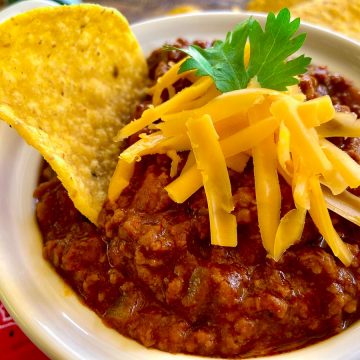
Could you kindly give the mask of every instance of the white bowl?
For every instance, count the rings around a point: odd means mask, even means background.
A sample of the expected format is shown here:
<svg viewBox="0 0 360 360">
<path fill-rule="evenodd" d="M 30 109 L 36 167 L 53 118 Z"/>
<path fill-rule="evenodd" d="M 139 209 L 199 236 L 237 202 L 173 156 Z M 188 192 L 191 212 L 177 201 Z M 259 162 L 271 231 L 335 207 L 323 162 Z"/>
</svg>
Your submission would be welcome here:
<svg viewBox="0 0 360 360">
<path fill-rule="evenodd" d="M 43 259 L 41 240 L 34 217 L 34 201 L 31 195 L 36 185 L 41 158 L 37 152 L 25 144 L 12 129 L 0 123 L 0 297 L 7 309 L 27 335 L 51 358 L 60 359 L 150 359 L 154 360 L 167 359 L 186 360 L 205 359 L 201 357 L 185 355 L 173 355 L 155 350 L 150 350 L 106 327 L 94 313 L 80 303 L 78 299 Z M 249 15 L 242 13 L 223 13 L 192 14 L 176 17 L 157 19 L 134 25 L 133 29 L 145 52 L 148 53 L 153 49 L 180 36 L 190 39 L 213 39 L 220 38 L 238 22 Z M 309 25 L 301 25 L 302 30 L 309 34 L 303 50 L 308 55 L 312 56 L 315 63 L 328 65 L 332 70 L 338 71 L 360 87 L 360 44 L 328 31 Z M 360 359 L 360 342 L 355 340 L 360 338 L 360 321 L 342 333 L 327 340 L 303 349 L 280 355 L 272 356 L 271 360 L 305 359 Z M 44 4 L 55 5 L 43 0 L 37 0 L 18 4 L 0 13 L 0 21 L 9 16 Z M 263 22 L 264 16 L 254 15 Z"/>
</svg>

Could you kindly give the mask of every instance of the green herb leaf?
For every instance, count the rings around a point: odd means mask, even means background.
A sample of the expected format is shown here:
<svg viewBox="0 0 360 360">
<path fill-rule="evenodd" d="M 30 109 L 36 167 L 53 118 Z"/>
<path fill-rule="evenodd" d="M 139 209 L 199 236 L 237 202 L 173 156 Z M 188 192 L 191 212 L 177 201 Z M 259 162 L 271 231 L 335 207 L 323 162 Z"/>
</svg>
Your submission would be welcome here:
<svg viewBox="0 0 360 360">
<path fill-rule="evenodd" d="M 290 20 L 290 11 L 285 7 L 276 15 L 269 13 L 264 31 L 257 20 L 251 18 L 238 24 L 233 31 L 227 34 L 225 41 L 216 41 L 212 47 L 205 49 L 192 45 L 185 49 L 178 49 L 190 56 L 182 65 L 179 72 L 182 72 L 195 69 L 198 76 L 211 76 L 218 90 L 222 92 L 227 92 L 248 87 L 250 80 L 254 79 L 263 87 L 283 91 L 287 86 L 299 83 L 295 76 L 305 72 L 312 58 L 302 55 L 291 60 L 286 59 L 300 49 L 305 40 L 306 34 L 301 34 L 294 37 L 300 25 L 300 19 Z M 248 39 L 250 43 L 250 59 L 247 69 L 244 63 L 244 48 Z"/>
<path fill-rule="evenodd" d="M 250 51 L 250 59 L 247 71 L 250 78 L 254 78 L 256 75 L 258 81 L 262 87 L 280 90 L 286 90 L 286 86 L 292 85 L 298 82 L 294 76 L 304 73 L 311 60 L 312 59 L 302 56 L 286 62 L 288 57 L 296 52 L 303 44 L 307 34 L 301 34 L 293 38 L 300 25 L 300 18 L 290 21 L 290 13 L 288 9 L 284 7 L 279 13 L 277 17 L 272 13 L 269 13 L 264 32 L 259 23 L 255 20 L 249 31 Z"/>
<path fill-rule="evenodd" d="M 250 19 L 237 25 L 233 31 L 227 34 L 225 41 L 216 41 L 212 47 L 207 49 L 203 49 L 197 46 L 192 45 L 187 49 L 182 49 L 191 57 L 180 67 L 180 73 L 192 69 L 197 69 L 196 75 L 202 76 L 207 75 L 211 76 L 216 83 L 218 90 L 222 92 L 226 92 L 246 87 L 249 81 L 248 76 L 245 70 L 244 59 L 244 49 L 249 33 L 249 28 L 248 23 L 254 20 Z"/>
</svg>

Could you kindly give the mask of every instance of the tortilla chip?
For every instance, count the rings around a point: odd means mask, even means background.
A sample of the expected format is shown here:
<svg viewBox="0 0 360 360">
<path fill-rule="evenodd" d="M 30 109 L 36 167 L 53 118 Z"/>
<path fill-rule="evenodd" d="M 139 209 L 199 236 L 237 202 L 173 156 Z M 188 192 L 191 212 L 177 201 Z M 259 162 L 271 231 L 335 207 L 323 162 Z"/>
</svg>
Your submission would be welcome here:
<svg viewBox="0 0 360 360">
<path fill-rule="evenodd" d="M 184 5 L 177 6 L 173 8 L 169 11 L 166 13 L 169 15 L 176 15 L 180 14 L 197 12 L 201 11 L 201 8 L 197 6 L 193 5 L 184 4 Z"/>
<path fill-rule="evenodd" d="M 248 10 L 265 12 L 274 11 L 276 12 L 285 7 L 289 8 L 293 17 L 299 17 L 304 21 L 310 22 L 314 24 L 326 27 L 344 34 L 355 39 L 360 39 L 360 2 L 352 0 L 276 0 L 272 1 L 260 0 L 250 0 L 247 7 Z"/>
<path fill-rule="evenodd" d="M 117 163 L 120 145 L 112 140 L 118 131 L 129 118 L 144 86 L 147 70 L 146 61 L 139 45 L 131 31 L 125 18 L 115 10 L 93 5 L 77 5 L 36 9 L 8 20 L 0 25 L 0 118 L 15 128 L 26 141 L 37 149 L 50 164 L 67 190 L 77 209 L 88 218 L 95 223 L 107 194 L 108 183 Z"/>
<path fill-rule="evenodd" d="M 285 7 L 289 7 L 306 2 L 308 1 L 304 0 L 274 0 L 270 1 L 266 0 L 250 0 L 247 5 L 247 9 L 253 11 L 265 12 L 269 12 L 271 11 L 276 12 L 280 10 Z"/>
<path fill-rule="evenodd" d="M 360 2 L 352 0 L 312 0 L 314 1 L 309 1 L 291 8 L 291 12 L 294 17 L 300 17 L 302 20 L 326 27 L 344 34 L 355 39 L 360 39 Z"/>
</svg>

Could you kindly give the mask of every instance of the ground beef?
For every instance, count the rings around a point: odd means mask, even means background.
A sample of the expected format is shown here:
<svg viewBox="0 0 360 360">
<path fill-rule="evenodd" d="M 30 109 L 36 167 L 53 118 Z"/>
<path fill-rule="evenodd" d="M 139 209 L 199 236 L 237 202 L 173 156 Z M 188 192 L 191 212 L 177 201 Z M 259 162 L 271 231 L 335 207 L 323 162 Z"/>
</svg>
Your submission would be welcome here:
<svg viewBox="0 0 360 360">
<path fill-rule="evenodd" d="M 164 51 L 162 47 L 152 52 L 147 61 L 148 65 L 149 73 L 149 79 L 154 80 L 161 76 L 168 71 L 171 66 L 175 63 L 185 58 L 186 54 L 177 50 L 168 51 Z M 183 48 L 190 45 L 190 42 L 183 38 L 179 38 L 171 45 L 175 48 Z M 197 45 L 203 48 L 209 47 L 212 43 L 208 41 L 203 41 L 195 40 L 192 44 Z"/>
<path fill-rule="evenodd" d="M 169 177 L 170 161 L 165 155 L 145 156 L 136 166 L 134 176 L 115 204 L 106 202 L 100 216 L 100 229 L 95 228 L 76 210 L 59 181 L 51 175 L 51 171 L 45 166 L 40 184 L 35 193 L 37 200 L 36 214 L 44 241 L 44 256 L 90 307 L 95 310 L 109 326 L 149 347 L 154 347 L 165 351 L 237 358 L 272 354 L 294 349 L 330 336 L 341 331 L 360 317 L 358 302 L 360 298 L 360 240 L 358 227 L 333 214 L 333 222 L 342 239 L 348 243 L 355 257 L 351 266 L 347 268 L 335 258 L 309 218 L 301 241 L 286 252 L 279 262 L 267 258 L 258 229 L 252 163 L 248 164 L 243 174 L 230 171 L 230 176 L 238 229 L 238 245 L 235 249 L 210 245 L 208 212 L 204 191 L 200 190 L 180 206 L 170 200 L 163 187 L 173 180 Z M 358 91 L 339 75 L 332 75 L 325 67 L 313 67 L 302 77 L 301 88 L 309 99 L 322 94 L 330 94 L 335 103 L 358 113 L 360 104 Z M 149 59 L 150 75 L 153 79 L 160 75 L 171 61 L 178 61 L 180 55 L 176 52 L 165 53 L 157 51 Z M 360 154 L 359 139 L 341 141 L 340 146 L 359 161 Z M 281 186 L 284 212 L 293 206 L 290 188 L 282 181 Z M 182 154 L 182 166 L 188 154 Z"/>
<path fill-rule="evenodd" d="M 300 87 L 303 93 L 306 95 L 307 99 L 312 99 L 319 96 L 328 95 L 330 96 L 334 105 L 340 110 L 349 110 L 355 113 L 360 117 L 360 90 L 354 87 L 351 82 L 339 74 L 330 72 L 326 66 L 311 66 L 306 74 L 301 77 Z"/>
</svg>

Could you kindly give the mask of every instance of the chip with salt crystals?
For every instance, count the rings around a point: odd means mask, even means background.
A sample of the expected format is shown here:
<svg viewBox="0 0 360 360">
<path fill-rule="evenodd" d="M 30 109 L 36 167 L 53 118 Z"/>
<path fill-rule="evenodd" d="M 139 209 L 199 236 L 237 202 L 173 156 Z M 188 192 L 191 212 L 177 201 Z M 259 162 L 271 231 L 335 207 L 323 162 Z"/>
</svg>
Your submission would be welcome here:
<svg viewBox="0 0 360 360">
<path fill-rule="evenodd" d="M 247 10 L 256 11 L 268 12 L 273 11 L 277 12 L 278 11 L 285 7 L 289 8 L 295 5 L 297 5 L 305 2 L 309 0 L 274 0 L 270 1 L 266 0 L 250 0 L 247 5 Z"/>
<path fill-rule="evenodd" d="M 271 1 L 263 0 L 250 0 L 247 5 L 247 10 L 268 12 L 269 11 L 278 11 L 285 7 L 289 8 L 293 17 L 300 17 L 302 21 L 305 21 L 326 27 L 344 34 L 355 39 L 360 39 L 360 2 L 352 0 L 275 0 Z"/>
<path fill-rule="evenodd" d="M 307 1 L 291 8 L 293 16 L 301 17 L 302 20 L 326 27 L 346 35 L 355 39 L 360 40 L 360 2 L 352 0 L 315 0 L 311 1 Z"/>
<path fill-rule="evenodd" d="M 116 10 L 94 5 L 77 5 L 36 9 L 8 20 L 0 24 L 0 118 L 16 129 L 26 141 L 37 149 L 50 164 L 57 174 L 78 210 L 95 223 L 107 194 L 107 190 L 110 178 L 116 166 L 119 150 L 119 143 L 114 143 L 113 138 L 128 119 L 145 85 L 147 69 L 145 58 L 137 41 L 130 29 L 127 20 Z"/>
</svg>

